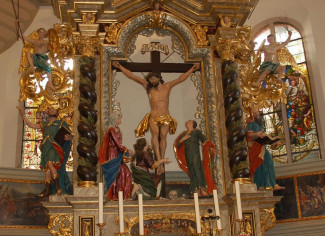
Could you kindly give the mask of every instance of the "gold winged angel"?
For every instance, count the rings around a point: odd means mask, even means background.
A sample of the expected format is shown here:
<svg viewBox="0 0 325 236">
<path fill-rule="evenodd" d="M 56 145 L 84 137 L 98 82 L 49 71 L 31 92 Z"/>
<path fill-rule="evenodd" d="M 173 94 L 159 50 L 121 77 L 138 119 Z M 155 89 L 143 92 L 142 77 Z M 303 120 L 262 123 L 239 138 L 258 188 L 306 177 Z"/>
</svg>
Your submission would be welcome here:
<svg viewBox="0 0 325 236">
<path fill-rule="evenodd" d="M 55 27 L 48 30 L 41 28 L 31 33 L 28 37 L 22 36 L 25 43 L 22 52 L 19 70 L 22 75 L 20 80 L 21 94 L 20 100 L 23 101 L 29 98 L 34 100 L 41 99 L 43 96 L 48 97 L 47 100 L 53 100 L 53 93 L 59 90 L 62 91 L 67 88 L 67 73 L 64 73 L 64 59 L 73 58 L 74 54 L 73 40 L 71 32 L 72 32 L 71 27 L 61 24 L 55 24 Z M 45 74 L 48 80 L 46 86 L 44 86 L 45 82 Z"/>
<path fill-rule="evenodd" d="M 59 39 L 57 33 L 55 29 L 51 29 L 47 32 L 43 27 L 31 33 L 27 38 L 23 34 L 22 37 L 25 43 L 24 47 L 22 51 L 21 60 L 19 69 L 19 73 L 25 72 L 24 73 L 21 79 L 27 82 L 28 78 L 25 77 L 33 74 L 39 84 L 43 79 L 43 74 L 46 73 L 48 80 L 47 85 L 50 89 L 54 90 L 54 86 L 52 82 L 52 70 L 50 62 L 49 54 L 51 54 L 50 57 L 52 57 L 58 53 L 59 47 Z M 39 85 L 40 89 L 43 88 Z M 23 81 L 21 81 L 22 86 Z"/>
<path fill-rule="evenodd" d="M 267 35 L 267 41 L 270 45 L 265 45 L 265 39 L 262 43 L 260 47 L 261 52 L 264 52 L 264 62 L 260 65 L 259 70 L 260 75 L 257 81 L 251 84 L 256 87 L 265 79 L 267 75 L 271 74 L 277 74 L 279 75 L 275 78 L 280 82 L 285 73 L 286 65 L 291 65 L 297 68 L 297 65 L 293 57 L 285 46 L 289 43 L 292 33 L 291 31 L 288 31 L 288 37 L 285 42 L 281 43 L 277 43 L 273 34 Z"/>
<path fill-rule="evenodd" d="M 269 35 L 267 39 L 270 44 L 265 46 L 265 40 L 264 40 L 257 51 L 257 53 L 253 55 L 251 63 L 247 66 L 241 66 L 239 72 L 242 79 L 243 99 L 243 106 L 248 112 L 252 106 L 257 107 L 268 107 L 272 104 L 270 102 L 276 103 L 280 100 L 284 103 L 288 102 L 285 95 L 286 84 L 281 81 L 282 77 L 284 76 L 286 65 L 290 65 L 295 68 L 297 68 L 297 64 L 294 58 L 285 46 L 289 43 L 292 32 L 288 31 L 289 35 L 287 39 L 284 43 L 276 43 L 273 35 Z M 263 63 L 261 63 L 261 55 L 264 51 L 265 58 Z M 260 86 L 263 79 L 266 85 L 263 88 Z"/>
</svg>

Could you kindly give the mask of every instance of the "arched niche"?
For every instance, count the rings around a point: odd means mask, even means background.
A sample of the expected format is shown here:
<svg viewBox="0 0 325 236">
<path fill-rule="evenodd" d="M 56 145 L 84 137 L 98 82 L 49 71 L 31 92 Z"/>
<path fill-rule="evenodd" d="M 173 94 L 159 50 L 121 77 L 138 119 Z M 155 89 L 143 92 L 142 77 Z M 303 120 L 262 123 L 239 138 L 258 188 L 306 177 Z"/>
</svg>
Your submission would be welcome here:
<svg viewBox="0 0 325 236">
<path fill-rule="evenodd" d="M 199 120 L 199 127 L 207 136 L 211 140 L 219 147 L 221 145 L 219 140 L 221 123 L 219 119 L 218 92 L 216 89 L 216 78 L 213 62 L 213 51 L 211 47 L 197 47 L 195 34 L 188 24 L 181 19 L 171 14 L 163 12 L 161 27 L 151 27 L 152 21 L 152 12 L 148 11 L 137 15 L 127 20 L 123 25 L 117 36 L 117 45 L 104 45 L 102 49 L 102 58 L 101 69 L 102 73 L 101 84 L 101 137 L 107 129 L 109 124 L 109 116 L 112 111 L 120 108 L 124 106 L 116 99 L 118 91 L 119 83 L 113 72 L 114 68 L 110 65 L 112 60 L 127 60 L 128 56 L 134 52 L 134 43 L 140 35 L 149 37 L 154 34 L 165 37 L 171 37 L 173 44 L 172 49 L 182 57 L 184 62 L 201 62 L 201 71 L 191 80 L 196 88 L 196 94 L 193 94 L 197 101 L 197 106 L 195 114 L 195 118 Z M 218 158 L 212 162 L 213 176 L 218 187 L 219 194 L 223 195 L 225 187 L 224 178 L 224 170 L 222 158 Z M 184 128 L 179 127 L 178 129 L 184 130 Z M 173 148 L 170 145 L 166 148 Z M 138 117 L 140 122 L 142 117 Z"/>
</svg>

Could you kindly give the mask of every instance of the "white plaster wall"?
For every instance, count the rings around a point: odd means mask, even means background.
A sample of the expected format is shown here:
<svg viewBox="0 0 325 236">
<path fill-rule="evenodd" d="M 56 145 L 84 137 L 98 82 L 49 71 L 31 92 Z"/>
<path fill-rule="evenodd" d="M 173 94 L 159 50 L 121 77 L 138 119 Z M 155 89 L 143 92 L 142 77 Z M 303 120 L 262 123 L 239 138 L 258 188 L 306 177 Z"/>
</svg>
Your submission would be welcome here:
<svg viewBox="0 0 325 236">
<path fill-rule="evenodd" d="M 281 18 L 285 17 L 290 18 L 296 21 L 301 25 L 303 30 L 301 32 L 304 38 L 304 43 L 307 61 L 308 62 L 314 101 L 316 109 L 316 116 L 320 141 L 320 145 L 322 149 L 322 156 L 324 157 L 325 153 L 324 152 L 325 142 L 324 138 L 325 132 L 325 119 L 322 118 L 325 116 L 324 102 L 325 103 L 324 91 L 325 83 L 325 72 L 322 68 L 325 64 L 325 29 L 324 25 L 325 19 L 324 13 L 325 5 L 325 0 L 319 0 L 260 0 L 250 18 L 246 21 L 245 25 L 249 25 L 252 26 L 253 32 L 257 28 L 261 26 L 261 22 L 265 22 L 269 19 L 277 17 Z"/>
<path fill-rule="evenodd" d="M 21 40 L 19 40 L 10 48 L 0 55 L 0 67 L 1 75 L 0 82 L 1 80 L 0 93 L 1 108 L 0 115 L 0 167 L 16 167 L 16 157 L 17 141 L 20 142 L 17 138 L 18 133 L 22 131 L 17 129 L 20 119 L 16 107 L 19 103 L 19 81 L 20 77 L 18 73 L 18 68 L 19 66 L 21 53 L 23 45 Z M 58 18 L 54 16 L 52 7 L 40 7 L 40 8 L 33 22 L 30 26 L 23 34 L 27 36 L 35 30 L 41 27 L 47 29 L 53 27 L 53 24 L 60 22 Z"/>
</svg>

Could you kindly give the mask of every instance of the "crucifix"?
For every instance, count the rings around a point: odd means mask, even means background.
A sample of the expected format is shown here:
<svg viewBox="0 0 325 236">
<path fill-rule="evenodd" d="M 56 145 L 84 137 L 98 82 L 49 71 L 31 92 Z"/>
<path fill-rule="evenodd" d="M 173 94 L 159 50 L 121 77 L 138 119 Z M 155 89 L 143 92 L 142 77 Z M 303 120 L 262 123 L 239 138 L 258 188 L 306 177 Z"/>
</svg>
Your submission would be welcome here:
<svg viewBox="0 0 325 236">
<path fill-rule="evenodd" d="M 122 62 L 121 60 L 120 64 L 124 67 L 133 72 L 145 72 L 166 73 L 180 73 L 188 71 L 193 65 L 194 64 L 182 63 L 161 63 L 160 58 L 160 51 L 152 51 L 150 52 L 151 58 L 151 62 L 149 63 L 144 63 L 126 62 Z"/>
<path fill-rule="evenodd" d="M 147 92 L 150 105 L 151 111 L 147 113 L 136 129 L 136 137 L 142 137 L 149 129 L 151 134 L 151 143 L 156 159 L 155 165 L 157 169 L 157 174 L 162 176 L 163 180 L 164 164 L 168 164 L 170 160 L 164 158 L 167 145 L 166 137 L 168 133 L 173 134 L 176 132 L 177 122 L 169 113 L 169 96 L 173 87 L 185 81 L 192 73 L 200 68 L 199 64 L 167 63 L 161 63 L 160 58 L 160 51 L 154 49 L 158 43 L 151 43 L 153 50 L 150 50 L 151 56 L 151 63 L 147 63 L 113 62 L 112 65 L 120 71 L 127 77 L 143 86 Z M 180 73 L 184 73 L 178 78 L 164 83 L 160 74 L 163 73 Z M 144 78 L 140 78 L 132 72 L 151 72 Z M 148 166 L 148 168 L 153 168 L 152 166 Z"/>
</svg>

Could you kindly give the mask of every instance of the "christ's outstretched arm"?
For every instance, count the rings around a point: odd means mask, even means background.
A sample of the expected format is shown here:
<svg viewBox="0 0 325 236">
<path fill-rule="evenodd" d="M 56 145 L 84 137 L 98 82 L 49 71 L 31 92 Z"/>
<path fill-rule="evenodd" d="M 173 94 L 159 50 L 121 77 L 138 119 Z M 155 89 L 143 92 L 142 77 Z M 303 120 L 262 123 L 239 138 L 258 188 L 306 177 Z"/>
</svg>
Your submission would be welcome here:
<svg viewBox="0 0 325 236">
<path fill-rule="evenodd" d="M 125 76 L 134 81 L 140 84 L 144 87 L 146 87 L 147 83 L 147 81 L 135 75 L 129 70 L 124 67 L 117 61 L 113 61 L 112 64 L 115 67 L 121 70 L 121 71 Z"/>
<path fill-rule="evenodd" d="M 173 87 L 178 84 L 184 82 L 191 74 L 192 73 L 195 71 L 200 69 L 200 65 L 199 63 L 195 63 L 188 71 L 184 73 L 177 79 L 170 82 L 172 88 Z"/>
</svg>

